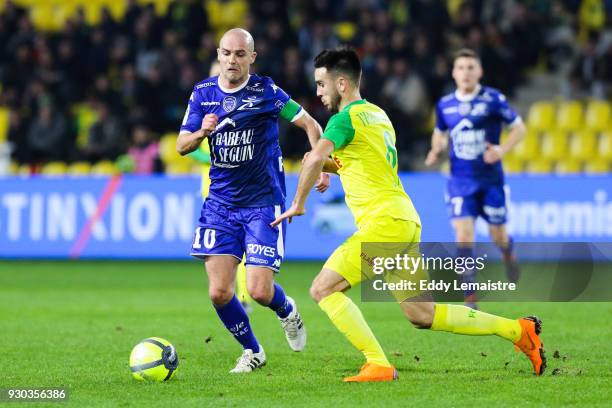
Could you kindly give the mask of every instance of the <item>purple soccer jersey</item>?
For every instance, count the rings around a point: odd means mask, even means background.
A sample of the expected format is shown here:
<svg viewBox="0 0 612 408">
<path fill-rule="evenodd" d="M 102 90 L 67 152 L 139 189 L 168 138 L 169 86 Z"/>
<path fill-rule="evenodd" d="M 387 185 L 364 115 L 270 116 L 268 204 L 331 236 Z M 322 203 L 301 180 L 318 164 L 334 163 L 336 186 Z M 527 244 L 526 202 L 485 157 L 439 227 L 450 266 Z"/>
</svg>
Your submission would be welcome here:
<svg viewBox="0 0 612 408">
<path fill-rule="evenodd" d="M 190 254 L 201 259 L 212 255 L 228 255 L 241 260 L 246 253 L 246 265 L 265 267 L 278 272 L 283 259 L 286 222 L 273 229 L 269 224 L 284 211 L 286 193 L 282 157 L 279 141 L 278 120 L 280 115 L 290 120 L 295 120 L 303 113 L 302 108 L 293 102 L 288 105 L 290 97 L 269 78 L 251 74 L 246 82 L 233 90 L 225 89 L 218 83 L 218 77 L 212 77 L 198 83 L 192 92 L 180 132 L 194 132 L 200 129 L 204 115 L 214 112 L 219 118 L 215 131 L 207 138 L 211 154 L 210 187 L 207 199 L 203 205 Z M 283 108 L 294 104 L 289 115 Z"/>
<path fill-rule="evenodd" d="M 507 211 L 506 206 L 506 192 L 504 188 L 504 176 L 501 161 L 490 165 L 484 162 L 483 156 L 488 144 L 499 144 L 502 125 L 512 125 L 522 120 L 508 103 L 503 94 L 492 88 L 479 86 L 471 95 L 461 96 L 456 92 L 443 97 L 436 106 L 436 129 L 441 132 L 448 132 L 449 136 L 451 174 L 447 184 L 446 200 L 448 205 L 449 215 L 453 218 L 482 216 L 490 224 L 502 224 L 506 222 Z"/>
<path fill-rule="evenodd" d="M 488 143 L 499 144 L 502 124 L 511 125 L 522 119 L 510 106 L 503 94 L 493 88 L 485 87 L 480 87 L 471 95 L 459 96 L 456 92 L 443 97 L 436 106 L 436 129 L 442 132 L 448 131 L 450 138 L 450 154 L 451 178 L 471 179 L 476 182 L 495 183 L 503 183 L 503 172 L 501 162 L 490 164 L 484 162 L 483 155 Z"/>
<path fill-rule="evenodd" d="M 260 207 L 283 204 L 285 200 L 285 185 L 281 150 L 278 139 L 278 116 L 290 97 L 268 77 L 250 75 L 247 81 L 241 86 L 232 90 L 224 89 L 218 82 L 218 77 L 211 77 L 197 84 L 192 92 L 181 128 L 181 132 L 193 132 L 199 130 L 204 116 L 209 113 L 215 113 L 219 118 L 217 128 L 207 139 L 211 151 L 210 189 L 208 197 L 220 202 L 239 207 Z"/>
</svg>

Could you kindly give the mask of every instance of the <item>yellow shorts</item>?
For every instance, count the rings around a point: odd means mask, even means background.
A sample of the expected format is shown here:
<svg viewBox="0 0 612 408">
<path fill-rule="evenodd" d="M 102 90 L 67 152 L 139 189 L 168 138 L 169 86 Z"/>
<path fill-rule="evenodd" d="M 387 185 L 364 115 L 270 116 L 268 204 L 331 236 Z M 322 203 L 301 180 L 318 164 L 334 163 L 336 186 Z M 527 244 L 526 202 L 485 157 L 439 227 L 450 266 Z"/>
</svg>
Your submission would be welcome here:
<svg viewBox="0 0 612 408">
<path fill-rule="evenodd" d="M 379 217 L 369 221 L 337 248 L 325 263 L 324 268 L 330 269 L 340 274 L 352 286 L 359 284 L 365 279 L 370 279 L 374 277 L 370 268 L 362 268 L 362 262 L 376 256 L 383 256 L 387 254 L 391 256 L 396 253 L 406 252 L 406 247 L 413 256 L 418 254 L 418 246 L 421 234 L 421 226 L 413 221 L 401 220 L 389 217 Z M 363 253 L 362 248 L 362 243 L 395 243 L 399 245 L 389 244 L 383 245 L 378 248 L 373 248 L 370 253 Z M 365 244 L 363 248 L 372 248 L 371 244 Z M 395 277 L 390 280 L 398 279 Z"/>
</svg>

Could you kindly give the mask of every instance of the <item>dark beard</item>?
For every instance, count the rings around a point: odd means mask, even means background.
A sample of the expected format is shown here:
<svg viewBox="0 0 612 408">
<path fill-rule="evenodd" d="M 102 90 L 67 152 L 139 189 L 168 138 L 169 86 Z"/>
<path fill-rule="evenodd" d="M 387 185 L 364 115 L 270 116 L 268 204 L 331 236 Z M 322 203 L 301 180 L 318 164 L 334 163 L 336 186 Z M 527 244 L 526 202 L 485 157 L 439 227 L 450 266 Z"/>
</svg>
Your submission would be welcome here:
<svg viewBox="0 0 612 408">
<path fill-rule="evenodd" d="M 330 107 L 329 109 L 331 113 L 336 113 L 339 111 L 339 107 L 341 100 L 341 94 L 337 93 L 331 97 L 330 98 Z"/>
<path fill-rule="evenodd" d="M 233 85 L 237 85 L 242 83 L 246 80 L 246 76 L 243 76 L 243 77 L 236 79 L 233 80 L 228 78 L 228 82 Z"/>
</svg>

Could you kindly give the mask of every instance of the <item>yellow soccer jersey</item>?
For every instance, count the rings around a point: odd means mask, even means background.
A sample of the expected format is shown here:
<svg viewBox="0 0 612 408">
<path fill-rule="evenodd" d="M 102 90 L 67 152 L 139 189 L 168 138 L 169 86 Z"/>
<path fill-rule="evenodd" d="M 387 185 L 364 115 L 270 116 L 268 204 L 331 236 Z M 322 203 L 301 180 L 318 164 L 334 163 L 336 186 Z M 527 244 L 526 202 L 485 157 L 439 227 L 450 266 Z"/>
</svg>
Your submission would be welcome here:
<svg viewBox="0 0 612 408">
<path fill-rule="evenodd" d="M 322 137 L 332 141 L 335 147 L 333 158 L 339 166 L 338 173 L 345 191 L 346 202 L 352 213 L 358 226 L 369 220 L 382 215 L 398 219 L 413 221 L 420 225 L 420 219 L 409 197 L 405 192 L 397 174 L 397 151 L 395 147 L 396 136 L 392 124 L 384 111 L 377 106 L 363 99 L 352 103 L 330 118 Z"/>
<path fill-rule="evenodd" d="M 201 163 L 202 163 L 201 193 L 204 199 L 207 197 L 210 185 L 209 173 L 211 166 L 210 150 L 207 142 L 205 141 L 193 152 L 187 155 L 189 157 Z"/>
</svg>

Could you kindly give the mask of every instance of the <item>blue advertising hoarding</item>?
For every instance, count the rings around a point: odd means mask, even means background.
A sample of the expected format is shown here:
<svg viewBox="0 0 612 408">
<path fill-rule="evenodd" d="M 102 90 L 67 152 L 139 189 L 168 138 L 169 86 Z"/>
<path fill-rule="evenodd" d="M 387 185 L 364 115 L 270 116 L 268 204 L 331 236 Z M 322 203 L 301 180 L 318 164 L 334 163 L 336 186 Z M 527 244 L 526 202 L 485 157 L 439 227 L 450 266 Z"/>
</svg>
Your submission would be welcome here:
<svg viewBox="0 0 612 408">
<path fill-rule="evenodd" d="M 0 178 L 0 258 L 187 258 L 201 205 L 199 178 L 195 176 L 183 177 L 155 176 L 151 177 L 124 176 L 113 178 Z M 612 242 L 612 176 L 576 176 L 510 176 L 506 179 L 510 189 L 509 228 L 517 242 Z M 343 201 L 344 195 L 338 178 L 332 177 L 332 187 L 324 194 L 313 192 L 309 198 L 306 215 L 295 219 L 287 231 L 286 259 L 324 259 L 355 230 L 352 217 Z M 453 238 L 444 201 L 445 178 L 438 174 L 402 174 L 401 180 L 420 214 L 423 226 L 422 242 L 451 242 Z M 297 183 L 297 175 L 288 175 L 287 179 L 288 201 L 293 197 Z M 486 223 L 477 223 L 477 240 L 488 240 Z"/>
</svg>

